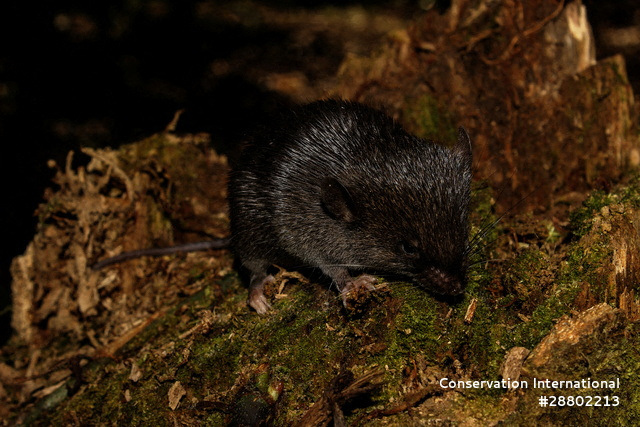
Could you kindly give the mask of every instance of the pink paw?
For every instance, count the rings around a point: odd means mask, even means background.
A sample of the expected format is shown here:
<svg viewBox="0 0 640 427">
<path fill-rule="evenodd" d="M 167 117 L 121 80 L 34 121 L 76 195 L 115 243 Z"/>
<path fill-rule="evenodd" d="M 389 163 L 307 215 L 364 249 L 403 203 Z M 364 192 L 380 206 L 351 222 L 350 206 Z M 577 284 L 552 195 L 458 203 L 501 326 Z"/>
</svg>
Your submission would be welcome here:
<svg viewBox="0 0 640 427">
<path fill-rule="evenodd" d="M 364 274 L 354 279 L 350 280 L 346 282 L 344 287 L 340 292 L 343 302 L 344 306 L 347 307 L 347 300 L 352 298 L 354 299 L 358 299 L 358 297 L 361 293 L 373 291 L 376 289 L 375 285 L 377 282 L 377 278 L 369 275 Z"/>
<path fill-rule="evenodd" d="M 267 299 L 261 289 L 259 292 L 251 292 L 248 300 L 248 304 L 259 314 L 264 314 L 272 308 Z"/>
<path fill-rule="evenodd" d="M 268 275 L 262 282 L 255 285 L 250 286 L 249 296 L 247 301 L 248 305 L 254 309 L 258 314 L 264 314 L 271 309 L 271 306 L 264 294 L 264 286 L 275 281 L 274 276 Z"/>
</svg>

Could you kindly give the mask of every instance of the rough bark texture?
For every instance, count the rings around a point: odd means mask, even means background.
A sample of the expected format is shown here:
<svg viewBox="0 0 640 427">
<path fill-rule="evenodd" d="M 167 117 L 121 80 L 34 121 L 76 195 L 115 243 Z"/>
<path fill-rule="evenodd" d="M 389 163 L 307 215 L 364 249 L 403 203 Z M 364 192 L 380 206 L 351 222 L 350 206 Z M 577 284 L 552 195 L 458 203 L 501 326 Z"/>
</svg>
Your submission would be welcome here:
<svg viewBox="0 0 640 427">
<path fill-rule="evenodd" d="M 405 32 L 396 34 L 380 55 L 349 60 L 342 67 L 342 82 L 333 92 L 338 96 L 386 106 L 416 133 L 424 136 L 453 137 L 454 124 L 464 125 L 473 136 L 478 178 L 487 178 L 494 187 L 503 190 L 498 209 L 509 209 L 523 197 L 528 198 L 519 208 L 546 208 L 577 191 L 585 191 L 605 182 L 618 181 L 629 168 L 637 166 L 640 160 L 634 100 L 622 57 L 616 57 L 596 64 L 592 34 L 584 6 L 578 1 L 566 4 L 552 0 L 537 0 L 524 5 L 512 2 L 479 2 L 459 0 L 453 2 L 448 12 L 441 17 L 434 9 Z"/>
<path fill-rule="evenodd" d="M 120 334 L 134 326 L 136 321 L 149 315 L 183 291 L 177 283 L 162 290 L 162 300 L 157 293 L 161 283 L 151 283 L 146 287 L 140 287 L 141 272 L 136 261 L 129 262 L 118 274 L 92 271 L 90 266 L 100 259 L 119 252 L 154 245 L 166 246 L 174 243 L 174 231 L 180 240 L 193 239 L 188 231 L 197 232 L 202 236 L 223 236 L 227 231 L 225 188 L 227 169 L 226 160 L 207 147 L 208 138 L 204 136 L 178 138 L 169 134 L 161 134 L 117 151 L 86 149 L 82 151 L 91 158 L 86 167 L 73 168 L 73 153 L 69 153 L 66 165 L 57 171 L 54 181 L 58 188 L 47 193 L 45 203 L 39 208 L 40 230 L 23 256 L 16 258 L 12 266 L 13 284 L 13 326 L 16 336 L 35 347 L 45 346 L 59 335 L 66 335 L 73 340 L 91 339 L 92 344 L 104 343 L 102 337 Z M 208 260 L 212 271 L 220 270 L 218 261 Z M 87 331 L 87 319 L 92 320 L 97 331 Z M 171 277 L 176 278 L 183 272 L 171 270 Z M 160 259 L 156 267 L 161 270 L 164 266 Z"/>
<path fill-rule="evenodd" d="M 274 310 L 261 317 L 245 305 L 246 292 L 227 252 L 134 260 L 93 273 L 87 266 L 98 259 L 123 250 L 224 235 L 227 228 L 224 202 L 226 161 L 207 147 L 201 137 L 181 137 L 166 132 L 117 151 L 84 151 L 91 159 L 87 167 L 74 167 L 70 157 L 40 209 L 41 226 L 26 252 L 13 263 L 15 337 L 0 355 L 0 409 L 4 424 L 92 424 L 283 425 L 426 425 L 443 422 L 464 425 L 585 423 L 628 425 L 640 417 L 639 343 L 640 181 L 629 169 L 638 164 L 637 110 L 619 57 L 594 64 L 588 25 L 580 2 L 537 1 L 525 8 L 514 2 L 472 2 L 460 0 L 443 16 L 426 16 L 405 32 L 396 33 L 377 55 L 347 61 L 341 71 L 346 83 L 334 92 L 355 100 L 385 105 L 417 134 L 447 138 L 463 122 L 474 136 L 478 174 L 493 185 L 478 185 L 474 194 L 473 231 L 483 248 L 471 273 L 465 300 L 451 305 L 407 284 L 386 283 L 345 310 L 336 293 L 296 273 L 281 271 L 267 293 Z M 620 389 L 454 389 L 443 387 L 441 381 L 498 381 L 502 378 L 620 381 Z M 539 406 L 539 395 L 619 397 L 620 406 L 604 408 L 569 406 L 546 408 Z M 517 208 L 535 207 L 546 215 L 520 214 L 491 227 L 498 211 L 513 206 L 518 197 L 539 188 Z"/>
</svg>

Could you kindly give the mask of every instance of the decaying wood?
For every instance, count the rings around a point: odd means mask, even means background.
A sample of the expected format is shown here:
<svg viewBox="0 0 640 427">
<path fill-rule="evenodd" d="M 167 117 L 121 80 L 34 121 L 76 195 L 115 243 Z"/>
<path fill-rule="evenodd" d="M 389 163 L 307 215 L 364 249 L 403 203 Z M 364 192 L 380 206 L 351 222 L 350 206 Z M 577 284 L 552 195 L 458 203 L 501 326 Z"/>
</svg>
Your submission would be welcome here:
<svg viewBox="0 0 640 427">
<path fill-rule="evenodd" d="M 215 208 L 209 212 L 198 204 L 218 205 L 218 212 L 224 215 L 226 160 L 204 147 L 207 139 L 200 137 L 188 137 L 180 140 L 167 134 L 156 137 L 167 139 L 165 146 L 148 142 L 146 149 L 150 156 L 139 165 L 123 165 L 122 154 L 111 150 L 82 149 L 91 159 L 86 167 L 72 168 L 73 153 L 69 153 L 64 169 L 59 169 L 54 180 L 59 190 L 47 193 L 47 202 L 40 207 L 41 229 L 22 257 L 15 258 L 12 268 L 14 313 L 11 324 L 19 337 L 35 346 L 47 344 L 40 333 L 44 322 L 50 340 L 57 334 L 70 333 L 77 339 L 88 337 L 87 332 L 96 327 L 95 335 L 101 346 L 120 336 L 157 310 L 159 301 L 147 300 L 150 305 L 139 304 L 133 306 L 126 300 L 135 294 L 140 298 L 139 272 L 125 267 L 118 276 L 114 270 L 92 271 L 90 267 L 97 259 L 124 250 L 136 249 L 160 242 L 171 243 L 173 233 L 166 209 L 182 209 L 181 214 L 207 218 L 198 225 L 207 233 L 206 224 L 224 223 L 224 216 L 217 215 Z M 167 155 L 172 149 L 180 156 L 200 156 L 199 163 L 212 167 L 208 173 L 203 169 L 203 180 L 212 177 L 208 194 L 193 195 L 182 194 L 183 199 L 170 200 L 175 189 L 167 185 L 167 178 L 162 176 L 171 165 L 161 165 L 154 157 L 154 150 Z M 174 176 L 173 186 L 180 185 Z M 87 329 L 87 320 L 93 325 Z M 192 206 L 184 205 L 186 199 Z M 147 289 L 150 297 L 154 291 Z M 145 150 L 140 144 L 137 150 Z M 179 165 L 180 158 L 173 159 Z"/>
<path fill-rule="evenodd" d="M 383 372 L 379 370 L 364 375 L 356 379 L 353 378 L 353 374 L 349 372 L 344 372 L 334 378 L 325 391 L 319 401 L 313 404 L 301 419 L 297 425 L 298 427 L 309 426 L 324 426 L 329 424 L 333 420 L 335 426 L 344 425 L 344 416 L 340 407 L 347 402 L 361 395 L 368 393 L 381 386 L 381 381 L 383 376 Z"/>
<path fill-rule="evenodd" d="M 541 379 L 552 378 L 558 380 L 574 380 L 577 374 L 574 362 L 577 354 L 586 357 L 597 347 L 593 344 L 603 341 L 603 337 L 620 331 L 625 323 L 621 312 L 606 304 L 600 304 L 589 309 L 574 318 L 561 319 L 554 328 L 529 354 L 523 367 L 523 374 L 530 377 L 536 377 Z"/>
<path fill-rule="evenodd" d="M 77 166 L 70 154 L 38 212 L 41 219 L 37 235 L 13 265 L 13 363 L 0 362 L 0 402 L 8 402 L 21 413 L 11 421 L 37 420 L 46 404 L 56 408 L 48 414 L 59 424 L 121 423 L 146 424 L 168 419 L 185 424 L 221 424 L 237 419 L 305 425 L 345 425 L 353 421 L 373 425 L 408 425 L 422 423 L 480 424 L 584 421 L 584 410 L 543 411 L 530 390 L 508 390 L 487 394 L 441 388 L 439 378 L 492 380 L 543 377 L 576 379 L 571 375 L 624 376 L 629 384 L 622 392 L 629 403 L 640 400 L 633 378 L 637 377 L 640 264 L 640 182 L 627 172 L 640 164 L 637 110 L 620 56 L 595 62 L 593 41 L 584 6 L 578 1 L 536 0 L 532 2 L 454 0 L 444 16 L 432 10 L 406 30 L 390 35 L 388 44 L 369 58 L 350 57 L 340 68 L 341 83 L 333 94 L 386 107 L 416 134 L 444 139 L 462 123 L 473 136 L 477 177 L 488 181 L 491 188 L 478 190 L 473 229 L 493 233 L 481 255 L 492 260 L 471 269 L 469 292 L 463 303 L 444 302 L 408 285 L 394 282 L 345 309 L 335 293 L 301 274 L 281 271 L 268 293 L 275 309 L 264 317 L 248 311 L 241 279 L 232 272 L 232 260 L 225 252 L 136 260 L 95 273 L 87 267 L 97 260 L 126 250 L 226 235 L 226 159 L 209 148 L 204 135 L 178 137 L 166 132 L 117 151 L 84 149 L 88 164 Z M 81 371 L 82 387 L 64 387 L 71 371 L 55 373 L 56 361 L 90 355 L 91 367 Z M 632 405 L 592 415 L 602 424 L 640 416 L 640 409 Z M 504 210 L 532 210 L 543 215 L 505 217 L 497 230 L 485 226 Z M 579 206 L 592 189 L 612 190 L 611 194 L 596 193 Z"/>
<path fill-rule="evenodd" d="M 501 188 L 498 210 L 552 209 L 556 200 L 576 191 L 585 193 L 600 182 L 619 181 L 629 169 L 640 165 L 640 143 L 637 130 L 637 116 L 633 94 L 627 80 L 624 61 L 620 56 L 596 63 L 594 43 L 585 8 L 579 0 L 564 4 L 555 0 L 537 0 L 533 2 L 476 2 L 456 0 L 442 17 L 434 9 L 410 28 L 404 36 L 392 39 L 381 55 L 369 58 L 353 58 L 341 67 L 342 82 L 333 92 L 338 96 L 386 106 L 413 131 L 421 135 L 443 138 L 442 128 L 455 124 L 464 125 L 472 136 L 477 177 L 489 180 L 495 188 Z M 436 125 L 436 133 L 424 123 Z"/>
</svg>

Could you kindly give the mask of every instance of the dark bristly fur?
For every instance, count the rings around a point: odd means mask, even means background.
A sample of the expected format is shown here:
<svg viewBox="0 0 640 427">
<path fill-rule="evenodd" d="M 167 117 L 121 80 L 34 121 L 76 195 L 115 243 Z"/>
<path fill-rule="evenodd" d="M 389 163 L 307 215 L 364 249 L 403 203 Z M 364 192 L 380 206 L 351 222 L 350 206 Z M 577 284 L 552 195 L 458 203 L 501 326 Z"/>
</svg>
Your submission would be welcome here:
<svg viewBox="0 0 640 427">
<path fill-rule="evenodd" d="M 259 135 L 249 147 L 231 176 L 229 192 L 233 250 L 243 264 L 252 273 L 250 304 L 261 313 L 269 308 L 262 294 L 262 286 L 271 278 L 266 271 L 270 265 L 318 267 L 336 283 L 339 289 L 354 283 L 349 271 L 374 270 L 402 275 L 439 294 L 456 295 L 463 291 L 466 278 L 471 165 L 471 149 L 467 133 L 461 128 L 457 145 L 452 150 L 410 135 L 385 114 L 357 103 L 330 100 L 316 102 L 299 108 L 276 123 L 271 132 Z"/>
<path fill-rule="evenodd" d="M 401 275 L 438 294 L 452 296 L 463 293 L 468 265 L 468 214 L 471 174 L 471 145 L 466 131 L 460 127 L 457 144 L 450 149 L 411 135 L 382 112 L 354 102 L 326 100 L 300 107 L 284 115 L 264 132 L 256 135 L 245 151 L 230 177 L 229 194 L 232 248 L 241 263 L 251 274 L 249 304 L 260 313 L 267 312 L 269 305 L 263 293 L 263 286 L 274 278 L 266 272 L 273 263 L 285 267 L 314 266 L 331 278 L 343 294 L 355 287 L 371 287 L 374 279 L 366 274 L 353 280 L 351 273 L 371 271 Z M 154 254 L 136 250 L 136 256 Z M 131 258 L 124 253 L 119 260 Z"/>
</svg>

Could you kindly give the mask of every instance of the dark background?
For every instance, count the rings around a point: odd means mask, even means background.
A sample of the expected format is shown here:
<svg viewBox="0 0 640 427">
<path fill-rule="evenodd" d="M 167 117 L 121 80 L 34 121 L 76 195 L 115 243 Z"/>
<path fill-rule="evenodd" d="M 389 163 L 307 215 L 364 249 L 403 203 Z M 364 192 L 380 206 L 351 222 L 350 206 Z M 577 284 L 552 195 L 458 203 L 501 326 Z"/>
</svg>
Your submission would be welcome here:
<svg viewBox="0 0 640 427">
<path fill-rule="evenodd" d="M 116 146 L 139 139 L 164 129 L 178 109 L 186 109 L 177 127 L 179 132 L 210 132 L 216 149 L 227 153 L 243 131 L 261 116 L 294 101 L 290 96 L 267 89 L 259 77 L 271 73 L 301 71 L 310 87 L 319 87 L 329 82 L 347 53 L 366 54 L 380 42 L 385 29 L 358 30 L 358 25 L 328 26 L 309 35 L 304 26 L 275 24 L 269 21 L 269 13 L 258 13 L 258 5 L 278 14 L 283 11 L 312 17 L 318 11 L 346 14 L 358 6 L 358 2 L 320 2 L 302 1 L 236 2 L 148 0 L 114 1 L 3 2 L 0 6 L 0 138 L 5 187 L 0 219 L 4 244 L 0 245 L 0 345 L 10 336 L 10 263 L 12 258 L 22 253 L 33 235 L 37 221 L 33 214 L 53 174 L 46 164 L 50 158 L 62 166 L 68 151 L 84 146 Z M 598 58 L 620 52 L 626 55 L 629 74 L 636 93 L 640 87 L 640 40 L 634 39 L 640 31 L 640 7 L 635 0 L 608 2 L 584 1 L 596 36 Z M 387 17 L 397 25 L 408 21 L 432 6 L 445 9 L 448 2 L 406 1 L 366 2 L 368 13 Z"/>
</svg>

